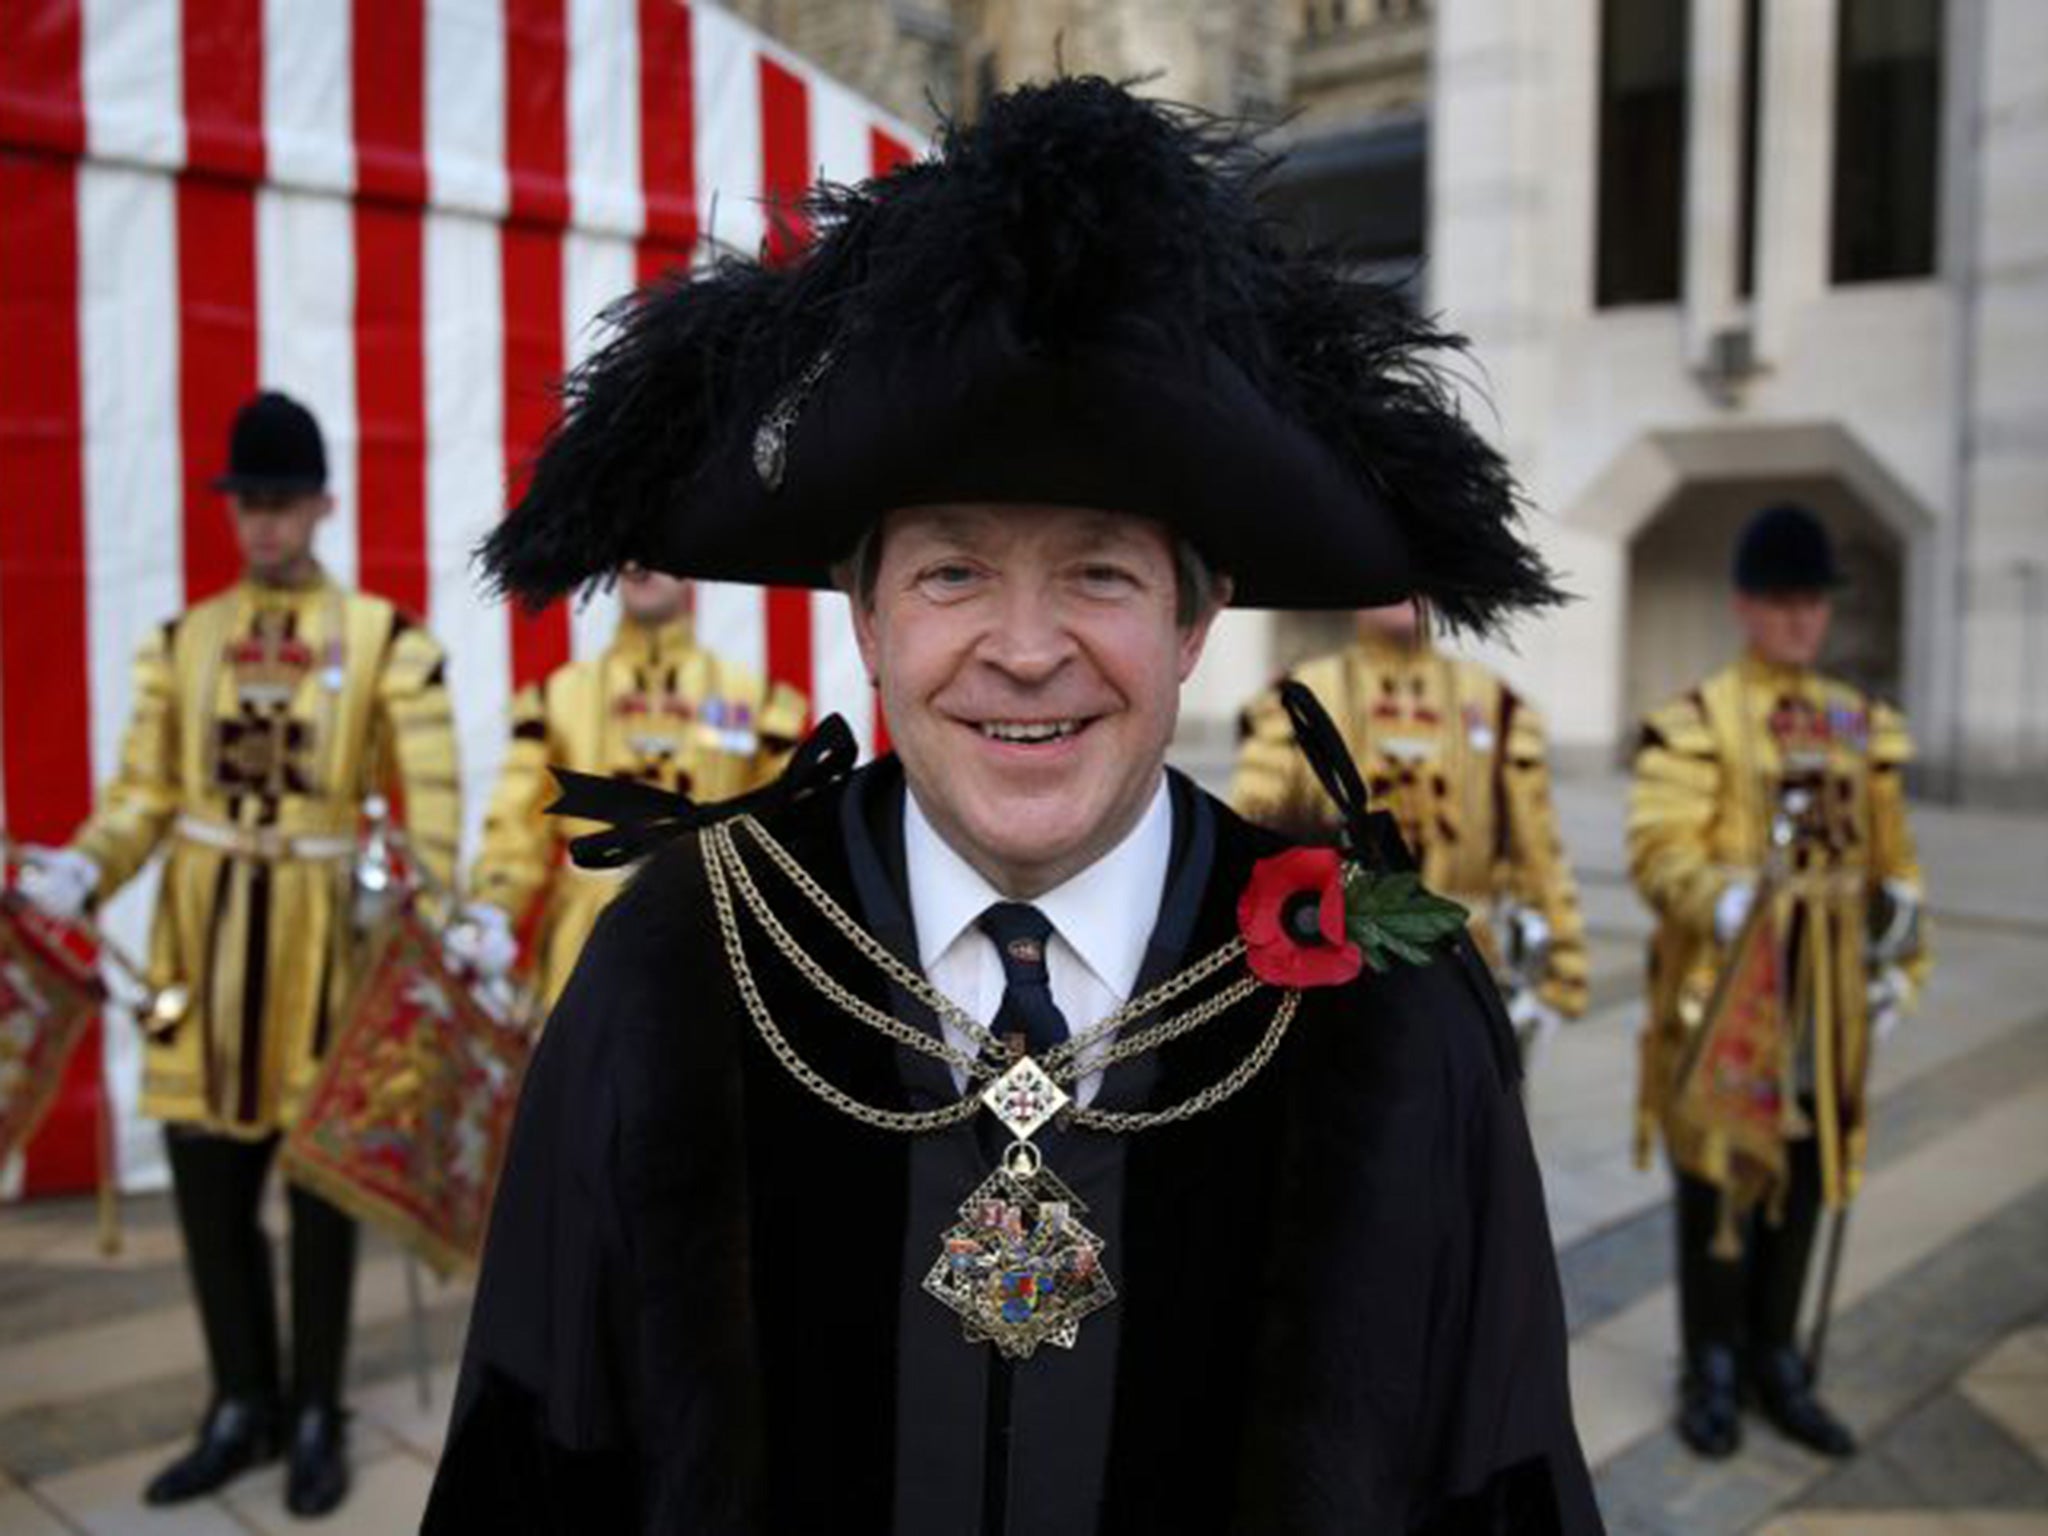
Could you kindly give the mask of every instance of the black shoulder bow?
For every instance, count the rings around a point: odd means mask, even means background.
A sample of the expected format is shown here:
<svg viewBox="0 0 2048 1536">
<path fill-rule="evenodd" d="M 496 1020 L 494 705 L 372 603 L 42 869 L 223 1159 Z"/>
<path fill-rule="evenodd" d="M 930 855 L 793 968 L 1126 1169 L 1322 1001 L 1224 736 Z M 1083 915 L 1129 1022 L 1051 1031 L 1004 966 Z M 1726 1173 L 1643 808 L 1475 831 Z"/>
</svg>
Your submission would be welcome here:
<svg viewBox="0 0 2048 1536">
<path fill-rule="evenodd" d="M 680 834 L 738 815 L 771 811 L 841 781 L 852 771 L 859 750 L 844 717 L 835 713 L 824 719 L 797 748 L 784 770 L 774 781 L 741 797 L 701 804 L 684 795 L 639 781 L 586 774 L 558 767 L 551 770 L 561 791 L 546 813 L 604 823 L 604 829 L 575 838 L 569 843 L 572 860 L 580 869 L 617 869 L 637 862 Z"/>
</svg>

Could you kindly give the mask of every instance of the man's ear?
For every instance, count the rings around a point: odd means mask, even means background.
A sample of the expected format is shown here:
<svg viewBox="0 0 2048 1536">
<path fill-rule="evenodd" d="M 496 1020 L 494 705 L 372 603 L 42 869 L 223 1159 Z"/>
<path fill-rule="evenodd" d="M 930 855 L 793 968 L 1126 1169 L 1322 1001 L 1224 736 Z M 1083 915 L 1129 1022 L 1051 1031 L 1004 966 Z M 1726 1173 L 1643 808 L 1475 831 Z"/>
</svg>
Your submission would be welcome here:
<svg viewBox="0 0 2048 1536">
<path fill-rule="evenodd" d="M 875 611 L 872 601 L 865 601 L 848 587 L 846 592 L 857 646 L 866 675 L 872 681 L 878 678 L 878 659 L 879 645 Z"/>
</svg>

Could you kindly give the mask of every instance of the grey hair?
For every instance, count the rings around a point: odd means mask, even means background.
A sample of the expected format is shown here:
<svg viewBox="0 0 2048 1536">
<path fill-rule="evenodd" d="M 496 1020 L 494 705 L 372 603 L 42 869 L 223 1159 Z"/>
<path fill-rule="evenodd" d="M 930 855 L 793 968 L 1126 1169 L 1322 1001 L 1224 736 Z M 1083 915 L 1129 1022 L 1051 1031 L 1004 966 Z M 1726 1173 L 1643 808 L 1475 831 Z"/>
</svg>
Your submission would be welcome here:
<svg viewBox="0 0 2048 1536">
<path fill-rule="evenodd" d="M 1227 601 L 1230 584 L 1227 576 L 1215 570 L 1193 544 L 1177 533 L 1170 533 L 1176 589 L 1176 621 L 1181 628 L 1189 629 Z M 830 568 L 833 583 L 863 610 L 872 608 L 881 555 L 880 521 L 866 526 L 851 550 Z"/>
</svg>

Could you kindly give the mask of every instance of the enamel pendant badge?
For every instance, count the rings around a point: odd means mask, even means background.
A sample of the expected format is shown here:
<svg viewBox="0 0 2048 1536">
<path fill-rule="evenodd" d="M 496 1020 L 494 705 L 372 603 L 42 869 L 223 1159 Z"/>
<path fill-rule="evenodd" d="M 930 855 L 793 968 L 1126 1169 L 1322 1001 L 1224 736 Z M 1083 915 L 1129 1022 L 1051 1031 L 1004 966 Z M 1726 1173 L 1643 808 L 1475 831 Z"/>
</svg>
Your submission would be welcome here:
<svg viewBox="0 0 2048 1536">
<path fill-rule="evenodd" d="M 968 1342 L 989 1342 L 1010 1359 L 1028 1359 L 1042 1343 L 1073 1348 L 1081 1321 L 1115 1299 L 1115 1291 L 1101 1264 L 1103 1241 L 1082 1222 L 1087 1207 L 1049 1171 L 1029 1137 L 1057 1114 L 1070 1097 L 1034 1062 L 1025 1057 L 988 1087 L 981 1100 L 1016 1138 L 995 1169 L 959 1206 L 960 1222 L 943 1233 L 941 1251 L 924 1281 L 924 1289 L 960 1316 Z"/>
</svg>

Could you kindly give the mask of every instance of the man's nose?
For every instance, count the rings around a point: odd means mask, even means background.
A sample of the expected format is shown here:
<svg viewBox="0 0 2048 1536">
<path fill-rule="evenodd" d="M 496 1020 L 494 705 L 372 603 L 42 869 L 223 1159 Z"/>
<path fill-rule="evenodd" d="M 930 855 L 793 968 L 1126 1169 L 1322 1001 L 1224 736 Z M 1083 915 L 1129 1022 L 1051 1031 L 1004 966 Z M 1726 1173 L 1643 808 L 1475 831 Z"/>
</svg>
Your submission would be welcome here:
<svg viewBox="0 0 2048 1536">
<path fill-rule="evenodd" d="M 1004 589 L 994 624 L 979 650 L 983 659 L 1022 680 L 1040 681 L 1057 671 L 1073 653 L 1074 642 L 1051 595 L 1036 586 L 1019 584 Z"/>
</svg>

